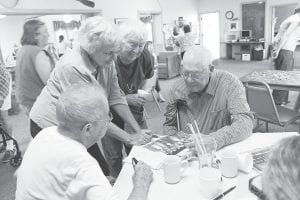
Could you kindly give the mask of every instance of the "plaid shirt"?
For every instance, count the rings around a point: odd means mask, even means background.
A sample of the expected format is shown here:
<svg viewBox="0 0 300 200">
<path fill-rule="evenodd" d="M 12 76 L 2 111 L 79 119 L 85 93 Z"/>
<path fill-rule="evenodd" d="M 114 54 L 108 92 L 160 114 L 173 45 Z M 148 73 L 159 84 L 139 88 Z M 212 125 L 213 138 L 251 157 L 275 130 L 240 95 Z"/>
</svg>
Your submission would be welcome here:
<svg viewBox="0 0 300 200">
<path fill-rule="evenodd" d="M 164 133 L 169 134 L 175 134 L 178 130 L 178 124 L 176 119 L 178 103 L 185 104 L 190 112 L 179 112 L 181 116 L 180 120 L 179 129 L 189 134 L 189 128 L 185 125 L 195 119 L 202 134 L 209 134 L 215 138 L 218 146 L 218 149 L 230 144 L 235 143 L 244 139 L 251 135 L 253 126 L 253 116 L 247 102 L 244 88 L 241 82 L 233 75 L 227 72 L 218 70 L 214 70 L 211 75 L 210 81 L 206 89 L 202 94 L 190 93 L 183 79 L 181 79 L 173 85 L 170 91 L 170 99 L 167 106 L 165 116 L 166 116 L 166 120 L 164 124 Z"/>
<path fill-rule="evenodd" d="M 0 65 L 0 97 L 1 99 L 5 99 L 9 93 L 9 87 L 10 79 L 9 72 L 4 68 L 5 67 Z"/>
</svg>

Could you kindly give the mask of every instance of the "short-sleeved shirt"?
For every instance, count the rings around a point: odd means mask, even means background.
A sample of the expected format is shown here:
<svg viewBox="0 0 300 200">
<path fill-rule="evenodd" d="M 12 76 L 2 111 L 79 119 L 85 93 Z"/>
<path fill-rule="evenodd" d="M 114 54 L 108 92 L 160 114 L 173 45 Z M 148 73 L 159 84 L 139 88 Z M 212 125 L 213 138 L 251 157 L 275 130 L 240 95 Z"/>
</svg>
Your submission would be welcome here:
<svg viewBox="0 0 300 200">
<path fill-rule="evenodd" d="M 144 49 L 141 55 L 132 63 L 127 65 L 123 64 L 119 57 L 118 56 L 116 62 L 115 60 L 118 78 L 118 82 L 120 86 L 120 87 L 125 94 L 136 94 L 139 88 L 140 90 L 143 83 L 146 79 L 150 79 L 153 75 L 154 73 L 154 59 L 150 52 L 146 49 Z"/>
<path fill-rule="evenodd" d="M 16 200 L 37 200 L 41 199 L 58 200 L 77 200 L 81 199 L 90 200 L 116 200 L 120 199 L 104 175 L 95 159 L 89 155 L 85 146 L 74 140 L 59 133 L 56 126 L 53 126 L 42 130 L 30 143 L 26 151 L 21 165 L 17 173 L 17 177 Z"/>
<path fill-rule="evenodd" d="M 83 83 L 90 82 L 94 83 L 99 84 L 103 87 L 108 100 L 110 106 L 118 104 L 123 104 L 127 105 L 126 99 L 122 95 L 120 88 L 118 84 L 118 80 L 114 64 L 113 62 L 111 65 L 101 67 L 96 65 L 95 63 L 87 53 L 86 51 L 79 47 L 68 52 L 60 59 L 55 68 L 51 74 L 46 86 L 44 88 L 34 104 L 30 113 L 30 118 L 38 125 L 42 128 L 45 128 L 50 126 L 57 125 L 56 114 L 56 103 L 58 99 L 60 94 L 69 86 L 73 84 Z"/>
<path fill-rule="evenodd" d="M 276 41 L 282 40 L 283 41 L 282 45 L 282 49 L 291 51 L 293 52 L 298 44 L 300 39 L 300 12 L 289 17 L 285 20 L 284 20 L 280 26 L 280 28 L 279 32 L 275 38 L 275 42 Z"/>
</svg>

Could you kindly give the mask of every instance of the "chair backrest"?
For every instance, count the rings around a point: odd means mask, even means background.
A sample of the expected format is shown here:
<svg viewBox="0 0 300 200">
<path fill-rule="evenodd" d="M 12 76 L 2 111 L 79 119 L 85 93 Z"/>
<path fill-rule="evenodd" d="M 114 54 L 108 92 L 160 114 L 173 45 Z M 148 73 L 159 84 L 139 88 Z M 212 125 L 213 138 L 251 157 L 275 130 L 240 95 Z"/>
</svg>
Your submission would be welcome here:
<svg viewBox="0 0 300 200">
<path fill-rule="evenodd" d="M 183 131 L 183 132 L 191 134 L 191 133 L 187 125 L 189 123 L 193 123 L 193 119 L 194 120 L 192 115 L 191 112 L 186 104 L 187 103 L 182 100 L 180 100 L 176 103 L 177 115 L 177 127 L 178 131 Z"/>
<path fill-rule="evenodd" d="M 277 123 L 280 123 L 278 112 L 272 95 L 271 90 L 268 84 L 264 82 L 258 81 L 249 81 L 245 83 L 246 93 L 247 100 L 250 107 L 250 110 L 255 113 L 254 114 L 256 117 Z"/>
</svg>

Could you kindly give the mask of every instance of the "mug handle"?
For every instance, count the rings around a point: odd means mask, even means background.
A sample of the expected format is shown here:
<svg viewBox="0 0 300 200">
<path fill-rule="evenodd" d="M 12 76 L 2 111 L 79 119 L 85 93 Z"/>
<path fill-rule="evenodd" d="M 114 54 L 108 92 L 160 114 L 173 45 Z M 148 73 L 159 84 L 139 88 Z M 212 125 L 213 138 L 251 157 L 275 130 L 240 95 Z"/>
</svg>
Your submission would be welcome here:
<svg viewBox="0 0 300 200">
<path fill-rule="evenodd" d="M 188 167 L 188 161 L 187 160 L 183 160 L 182 162 L 181 160 L 181 173 L 184 173 L 185 171 Z"/>
</svg>

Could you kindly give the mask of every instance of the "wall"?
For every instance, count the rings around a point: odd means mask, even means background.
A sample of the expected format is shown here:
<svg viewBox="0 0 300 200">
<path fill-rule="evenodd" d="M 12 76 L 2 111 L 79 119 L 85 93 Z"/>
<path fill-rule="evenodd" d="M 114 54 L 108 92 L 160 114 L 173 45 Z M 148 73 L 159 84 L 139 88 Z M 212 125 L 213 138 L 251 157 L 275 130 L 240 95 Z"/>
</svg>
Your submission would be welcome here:
<svg viewBox="0 0 300 200">
<path fill-rule="evenodd" d="M 220 28 L 221 50 L 221 57 L 225 57 L 226 55 L 226 50 L 224 42 L 224 37 L 228 30 L 228 26 L 229 22 L 230 21 L 225 18 L 225 13 L 230 10 L 234 12 L 234 17 L 238 17 L 240 29 L 241 29 L 241 3 L 243 3 L 258 2 L 259 1 L 243 0 L 200 0 L 199 4 L 198 5 L 198 12 L 200 13 L 219 12 L 220 14 Z M 265 38 L 266 44 L 270 44 L 271 26 L 271 10 L 272 6 L 279 5 L 289 4 L 294 3 L 299 3 L 299 0 L 267 0 L 266 3 L 266 9 L 265 34 Z"/>
<path fill-rule="evenodd" d="M 164 23 L 168 23 L 178 19 L 178 17 L 183 16 L 184 19 L 188 22 L 194 22 L 198 21 L 197 10 L 197 8 L 199 0 L 159 0 L 161 6 L 163 11 L 163 21 Z"/>
<path fill-rule="evenodd" d="M 89 8 L 83 5 L 75 0 L 48 0 L 46 4 L 44 0 L 20 0 L 16 8 L 11 10 L 0 8 L 0 14 L 4 12 L 21 12 L 25 10 L 34 11 L 45 10 L 53 12 L 61 11 L 74 10 L 82 11 L 83 12 L 87 10 L 102 10 L 102 16 L 103 16 L 109 19 L 113 22 L 115 18 L 138 18 L 138 12 L 155 13 L 161 13 L 161 15 L 155 17 L 155 43 L 162 47 L 164 43 L 162 28 L 162 24 L 178 19 L 179 16 L 183 16 L 187 21 L 192 22 L 197 21 L 197 10 L 198 0 L 108 0 L 94 0 L 95 4 L 95 8 Z M 20 23 L 17 24 L 19 27 Z M 4 26 L 0 26 L 0 28 Z"/>
<path fill-rule="evenodd" d="M 24 16 L 12 16 L 6 18 L 0 19 L 0 27 L 5 27 L 5 29 L 1 28 L 0 35 L 0 43 L 4 61 L 5 61 L 7 57 L 12 55 L 14 43 L 20 46 L 20 40 L 22 33 L 22 29 L 24 22 Z"/>
<path fill-rule="evenodd" d="M 149 11 L 158 12 L 162 11 L 163 21 L 168 21 L 176 19 L 181 16 L 191 21 L 195 20 L 197 17 L 197 0 L 109 0 L 111 1 L 103 0 L 94 0 L 95 4 L 95 8 L 89 8 L 83 5 L 75 0 L 50 0 L 45 3 L 45 0 L 20 0 L 14 11 L 25 9 L 39 9 L 37 10 L 45 9 L 49 10 L 53 9 L 58 10 L 90 10 L 101 9 L 104 16 L 112 20 L 115 18 L 137 18 L 138 14 L 138 11 Z M 1 9 L 2 7 L 0 5 L 0 11 L 7 11 L 7 9 Z"/>
<path fill-rule="evenodd" d="M 0 26 L 1 30 L 0 33 L 0 44 L 4 60 L 9 56 L 12 54 L 13 48 L 14 45 L 21 46 L 20 41 L 23 31 L 23 25 L 26 20 L 26 19 L 36 17 L 34 16 L 25 15 L 27 16 L 18 15 L 20 16 L 7 16 L 6 18 L 0 19 Z M 58 21 L 63 19 L 63 15 L 45 15 L 47 16 L 38 17 L 46 24 L 48 31 L 50 35 L 49 40 L 50 43 L 54 43 L 57 41 L 58 35 L 54 33 L 53 25 L 52 21 Z M 77 21 L 80 20 L 80 15 L 71 15 L 72 19 Z M 3 30 L 2 27 L 6 27 Z"/>
</svg>

